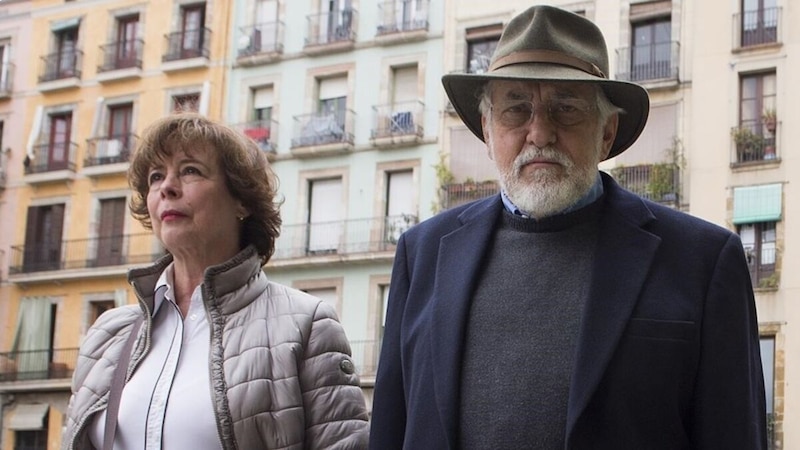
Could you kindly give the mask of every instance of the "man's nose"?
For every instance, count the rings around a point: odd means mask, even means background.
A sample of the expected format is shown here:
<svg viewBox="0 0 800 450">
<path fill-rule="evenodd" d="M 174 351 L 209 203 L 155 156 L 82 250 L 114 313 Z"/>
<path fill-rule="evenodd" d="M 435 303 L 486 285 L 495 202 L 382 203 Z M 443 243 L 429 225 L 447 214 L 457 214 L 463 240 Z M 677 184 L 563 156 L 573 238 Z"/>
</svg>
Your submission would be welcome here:
<svg viewBox="0 0 800 450">
<path fill-rule="evenodd" d="M 552 120 L 545 105 L 537 104 L 532 112 L 532 116 L 526 125 L 527 131 L 526 140 L 538 148 L 543 148 L 556 142 L 557 130 L 557 125 Z"/>
</svg>

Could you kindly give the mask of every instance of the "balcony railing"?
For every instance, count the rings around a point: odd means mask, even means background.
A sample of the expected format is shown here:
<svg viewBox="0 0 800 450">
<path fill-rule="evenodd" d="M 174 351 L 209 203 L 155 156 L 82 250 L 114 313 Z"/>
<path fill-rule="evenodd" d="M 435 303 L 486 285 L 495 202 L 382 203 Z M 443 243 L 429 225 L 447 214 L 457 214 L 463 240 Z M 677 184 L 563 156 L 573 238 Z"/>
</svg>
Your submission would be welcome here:
<svg viewBox="0 0 800 450">
<path fill-rule="evenodd" d="M 361 340 L 359 341 L 351 341 L 350 344 L 353 359 L 357 372 L 360 377 L 373 377 L 376 375 L 382 341 L 378 340 Z"/>
<path fill-rule="evenodd" d="M 424 110 L 424 104 L 419 101 L 412 101 L 385 105 L 374 106 L 374 124 L 371 133 L 373 139 L 386 138 L 384 137 L 415 135 L 418 136 L 423 136 L 422 118 L 422 114 Z"/>
<path fill-rule="evenodd" d="M 142 69 L 142 63 L 143 39 L 132 40 L 113 42 L 100 46 L 100 50 L 103 57 L 103 64 L 98 67 L 98 72 L 104 72 L 123 69 L 135 68 Z"/>
<path fill-rule="evenodd" d="M 342 255 L 377 252 L 392 251 L 401 234 L 419 221 L 415 215 L 401 215 L 339 221 L 286 225 L 282 227 L 281 234 L 276 243 L 275 251 L 272 260 L 281 260 L 330 255 Z"/>
<path fill-rule="evenodd" d="M 53 53 L 42 57 L 42 71 L 38 79 L 40 83 L 48 82 L 70 78 L 80 78 L 83 52 L 78 50 Z"/>
<path fill-rule="evenodd" d="M 267 120 L 257 120 L 234 125 L 238 129 L 244 134 L 252 139 L 258 144 L 262 151 L 269 153 L 275 153 L 276 151 L 275 137 L 272 130 L 279 130 L 277 121 Z"/>
<path fill-rule="evenodd" d="M 749 121 L 737 127 L 732 128 L 731 135 L 735 150 L 735 164 L 769 161 L 777 159 L 777 147 L 776 143 L 777 127 L 778 123 L 772 121 L 768 127 L 765 121 L 757 120 L 759 121 Z"/>
<path fill-rule="evenodd" d="M 53 349 L 26 351 L 8 352 L 0 353 L 0 382 L 64 379 L 71 379 L 78 355 L 78 348 L 67 348 L 63 349 Z"/>
<path fill-rule="evenodd" d="M 12 94 L 13 88 L 13 81 L 15 69 L 15 64 L 8 62 L 4 63 L 0 63 L 0 97 L 6 97 Z"/>
<path fill-rule="evenodd" d="M 745 253 L 752 282 L 754 287 L 761 288 L 778 288 L 778 280 L 776 277 L 776 264 L 778 253 L 776 247 L 762 247 L 754 248 L 751 246 L 745 246 Z"/>
<path fill-rule="evenodd" d="M 201 29 L 186 30 L 169 33 L 165 36 L 167 43 L 167 52 L 162 58 L 162 62 L 174 61 L 202 57 L 208 58 L 210 41 L 211 30 L 206 27 Z"/>
<path fill-rule="evenodd" d="M 306 40 L 306 46 L 325 45 L 340 42 L 354 42 L 356 38 L 356 31 L 357 11 L 354 9 L 345 9 L 345 10 L 320 13 L 307 16 L 308 26 L 308 34 Z"/>
<path fill-rule="evenodd" d="M 393 33 L 414 31 L 419 30 L 427 30 L 429 26 L 429 0 L 388 0 L 378 4 L 378 11 L 379 23 L 377 27 L 377 35 L 383 35 Z"/>
<path fill-rule="evenodd" d="M 134 264 L 144 264 L 154 261 L 164 253 L 154 243 L 154 236 L 150 233 L 142 233 L 85 239 L 67 240 L 52 242 L 45 241 L 30 245 L 12 246 L 11 250 L 9 271 L 10 275 L 58 270 L 91 269 L 102 267 L 121 266 L 126 266 Z"/>
<path fill-rule="evenodd" d="M 621 186 L 649 200 L 675 206 L 679 205 L 680 197 L 680 173 L 678 165 L 673 163 L 660 163 L 629 166 L 621 166 L 610 170 L 611 174 Z"/>
<path fill-rule="evenodd" d="M 773 44 L 778 43 L 781 29 L 782 15 L 782 7 L 771 7 L 737 13 L 733 15 L 733 40 L 735 49 L 739 49 L 754 46 Z"/>
<path fill-rule="evenodd" d="M 679 69 L 678 65 L 679 57 L 679 42 L 674 41 L 647 45 L 639 45 L 631 47 L 617 49 L 618 70 L 617 79 L 629 81 L 677 80 Z"/>
<path fill-rule="evenodd" d="M 497 194 L 500 190 L 498 181 L 492 180 L 480 181 L 482 182 L 468 181 L 460 183 L 452 183 L 444 185 L 440 189 L 440 199 L 441 205 L 444 209 L 448 209 L 476 200 Z"/>
<path fill-rule="evenodd" d="M 87 140 L 87 153 L 84 162 L 84 167 L 88 167 L 128 162 L 130 156 L 136 144 L 138 137 L 133 134 L 127 134 L 125 135 L 110 137 L 98 137 Z"/>
<path fill-rule="evenodd" d="M 35 158 L 25 165 L 25 175 L 66 170 L 75 172 L 76 168 L 75 159 L 77 151 L 77 143 L 69 142 L 71 143 L 56 143 L 42 144 L 34 146 L 34 152 Z"/>
<path fill-rule="evenodd" d="M 336 113 L 317 113 L 301 115 L 293 117 L 295 121 L 292 143 L 292 147 L 302 147 L 340 143 L 353 144 L 353 132 L 354 113 L 351 109 Z"/>
<path fill-rule="evenodd" d="M 262 54 L 279 53 L 283 52 L 283 40 L 285 24 L 279 21 L 277 22 L 269 22 L 241 28 L 242 34 L 242 40 L 238 52 L 238 58 Z"/>
</svg>

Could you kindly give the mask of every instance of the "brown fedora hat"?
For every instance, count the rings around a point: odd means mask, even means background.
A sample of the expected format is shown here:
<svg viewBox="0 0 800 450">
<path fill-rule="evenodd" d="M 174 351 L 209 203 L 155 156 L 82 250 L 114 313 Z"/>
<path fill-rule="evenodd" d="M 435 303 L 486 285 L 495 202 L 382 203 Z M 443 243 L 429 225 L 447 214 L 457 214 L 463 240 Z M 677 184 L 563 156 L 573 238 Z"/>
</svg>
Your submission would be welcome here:
<svg viewBox="0 0 800 450">
<path fill-rule="evenodd" d="M 649 98 L 646 90 L 637 84 L 608 79 L 608 57 L 605 39 L 597 26 L 582 16 L 555 7 L 540 5 L 530 8 L 512 19 L 504 29 L 487 72 L 482 74 L 447 74 L 442 77 L 444 88 L 454 108 L 464 122 L 479 139 L 483 140 L 479 102 L 483 87 L 488 80 L 505 80 L 546 81 L 597 83 L 612 103 L 625 111 L 620 114 L 617 134 L 608 157 L 614 157 L 632 145 L 643 130 L 649 113 Z"/>
</svg>

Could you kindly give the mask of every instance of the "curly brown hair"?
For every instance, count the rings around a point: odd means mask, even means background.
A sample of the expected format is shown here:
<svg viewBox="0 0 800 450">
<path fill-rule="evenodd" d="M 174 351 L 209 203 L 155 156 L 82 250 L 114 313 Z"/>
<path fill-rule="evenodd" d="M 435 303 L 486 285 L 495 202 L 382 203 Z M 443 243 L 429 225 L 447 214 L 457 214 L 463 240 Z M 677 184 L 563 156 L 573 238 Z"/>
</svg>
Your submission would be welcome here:
<svg viewBox="0 0 800 450">
<path fill-rule="evenodd" d="M 252 243 L 262 258 L 262 264 L 266 264 L 273 253 L 281 225 L 280 202 L 276 200 L 278 181 L 265 156 L 254 141 L 234 129 L 195 113 L 180 113 L 159 119 L 147 127 L 132 157 L 128 171 L 128 182 L 134 193 L 128 206 L 132 214 L 146 229 L 152 230 L 152 222 L 147 207 L 147 196 L 150 189 L 148 179 L 149 171 L 178 151 L 190 152 L 199 146 L 215 150 L 226 179 L 226 185 L 233 197 L 241 201 L 250 214 L 244 219 L 240 245 L 241 249 Z"/>
</svg>

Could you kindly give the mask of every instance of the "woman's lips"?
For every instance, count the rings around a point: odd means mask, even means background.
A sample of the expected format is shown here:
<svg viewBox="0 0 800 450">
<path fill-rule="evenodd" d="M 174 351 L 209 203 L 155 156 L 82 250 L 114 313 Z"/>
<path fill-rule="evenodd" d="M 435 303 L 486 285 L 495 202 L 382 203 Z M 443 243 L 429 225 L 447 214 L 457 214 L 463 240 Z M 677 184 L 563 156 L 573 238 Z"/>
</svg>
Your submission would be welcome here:
<svg viewBox="0 0 800 450">
<path fill-rule="evenodd" d="M 176 220 L 185 217 L 185 214 L 175 210 L 166 210 L 168 211 L 164 211 L 161 215 L 161 220 L 164 221 Z"/>
</svg>

